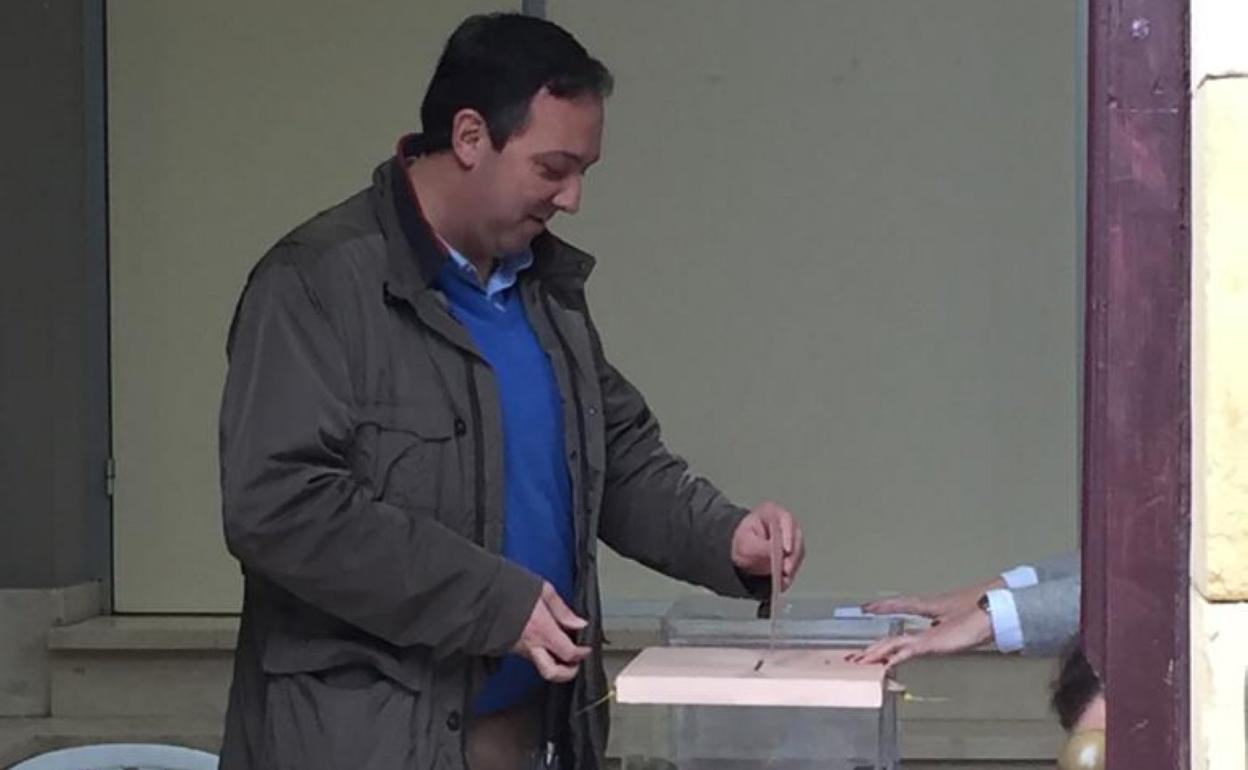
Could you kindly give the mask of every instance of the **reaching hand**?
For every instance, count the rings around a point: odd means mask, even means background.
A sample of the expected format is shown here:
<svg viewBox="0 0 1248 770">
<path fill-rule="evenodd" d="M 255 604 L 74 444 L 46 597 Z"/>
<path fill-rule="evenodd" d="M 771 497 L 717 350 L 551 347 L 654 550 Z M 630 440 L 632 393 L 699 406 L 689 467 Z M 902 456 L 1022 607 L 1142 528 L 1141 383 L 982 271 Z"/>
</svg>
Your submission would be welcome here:
<svg viewBox="0 0 1248 770">
<path fill-rule="evenodd" d="M 576 676 L 580 663 L 590 652 L 589 648 L 575 645 L 570 632 L 578 631 L 587 625 L 586 621 L 571 611 L 550 583 L 543 583 L 542 591 L 519 639 L 513 647 L 513 651 L 530 660 L 544 679 L 553 682 L 568 682 Z"/>
<path fill-rule="evenodd" d="M 782 590 L 787 590 L 792 584 L 805 556 L 804 536 L 799 524 L 791 513 L 775 503 L 766 502 L 753 509 L 739 524 L 732 537 L 732 563 L 740 570 L 751 575 L 769 575 L 771 570 L 771 537 L 780 538 L 784 556 L 782 568 Z"/>
<path fill-rule="evenodd" d="M 939 594 L 902 596 L 871 602 L 862 606 L 866 613 L 881 615 L 894 614 L 912 614 L 939 620 L 962 614 L 976 607 L 979 598 L 989 591 L 1005 587 L 1004 581 L 999 577 L 984 583 Z"/>
<path fill-rule="evenodd" d="M 913 658 L 931 654 L 949 654 L 974 648 L 993 639 L 991 619 L 987 612 L 975 607 L 970 610 L 947 617 L 920 633 L 887 637 L 876 642 L 864 650 L 848 654 L 845 660 L 866 664 L 882 663 L 891 668 Z"/>
</svg>

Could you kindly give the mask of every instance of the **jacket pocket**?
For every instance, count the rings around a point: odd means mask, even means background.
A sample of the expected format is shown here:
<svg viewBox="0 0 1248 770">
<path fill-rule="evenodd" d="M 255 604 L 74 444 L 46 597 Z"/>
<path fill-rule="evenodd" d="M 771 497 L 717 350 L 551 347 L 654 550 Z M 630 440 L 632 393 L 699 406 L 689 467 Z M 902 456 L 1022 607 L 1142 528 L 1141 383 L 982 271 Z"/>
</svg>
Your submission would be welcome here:
<svg viewBox="0 0 1248 770">
<path fill-rule="evenodd" d="M 357 429 L 357 442 L 361 468 L 370 483 L 375 498 L 413 512 L 445 518 L 447 512 L 458 509 L 459 470 L 458 451 L 454 443 L 456 418 L 443 404 L 432 403 L 428 405 L 378 404 L 362 410 Z"/>
<path fill-rule="evenodd" d="M 428 721 L 427 708 L 422 697 L 365 668 L 347 667 L 313 673 L 301 673 L 272 677 L 266 682 L 266 706 L 262 730 L 268 755 L 263 766 L 275 770 L 391 770 L 399 767 L 432 767 L 430 741 L 420 728 Z"/>
<path fill-rule="evenodd" d="M 421 648 L 383 648 L 379 643 L 365 639 L 335 638 L 331 636 L 304 638 L 276 632 L 266 642 L 261 658 L 261 668 L 268 675 L 312 674 L 323 675 L 338 684 L 347 684 L 340 675 L 348 674 L 356 679 L 365 674 L 370 678 L 385 678 L 411 692 L 419 692 L 427 687 L 430 674 L 429 652 Z"/>
</svg>

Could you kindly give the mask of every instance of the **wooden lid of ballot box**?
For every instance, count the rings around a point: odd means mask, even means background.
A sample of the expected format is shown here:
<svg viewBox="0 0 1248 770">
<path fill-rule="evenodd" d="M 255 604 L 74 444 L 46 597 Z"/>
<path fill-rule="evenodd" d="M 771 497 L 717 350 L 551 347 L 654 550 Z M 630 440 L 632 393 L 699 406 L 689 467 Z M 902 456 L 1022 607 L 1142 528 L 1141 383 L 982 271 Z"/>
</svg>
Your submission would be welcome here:
<svg viewBox="0 0 1248 770">
<path fill-rule="evenodd" d="M 859 709 L 879 709 L 883 703 L 886 669 L 881 665 L 865 665 L 844 661 L 845 649 L 789 649 L 765 650 L 724 647 L 652 647 L 644 650 L 619 673 L 614 686 L 618 703 L 723 706 L 808 707 Z"/>
</svg>

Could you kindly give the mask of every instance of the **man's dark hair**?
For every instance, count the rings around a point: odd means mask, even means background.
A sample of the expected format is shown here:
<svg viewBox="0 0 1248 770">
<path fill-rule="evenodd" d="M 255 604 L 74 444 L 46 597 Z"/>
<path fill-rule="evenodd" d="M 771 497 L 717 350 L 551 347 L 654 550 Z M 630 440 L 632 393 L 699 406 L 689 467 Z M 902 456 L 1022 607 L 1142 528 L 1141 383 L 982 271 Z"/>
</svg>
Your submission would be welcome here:
<svg viewBox="0 0 1248 770">
<path fill-rule="evenodd" d="M 544 87 L 557 97 L 571 99 L 589 95 L 606 98 L 614 85 L 610 72 L 569 33 L 552 22 L 517 13 L 495 13 L 468 17 L 451 35 L 440 58 L 420 108 L 426 147 L 430 152 L 450 148 L 453 116 L 462 109 L 474 109 L 484 117 L 494 149 L 500 150 L 526 123 L 532 98 Z"/>
<path fill-rule="evenodd" d="M 1068 731 L 1072 729 L 1091 703 L 1102 691 L 1102 685 L 1099 677 L 1076 642 L 1071 644 L 1063 655 L 1051 702 L 1053 710 L 1057 713 L 1061 726 Z"/>
</svg>

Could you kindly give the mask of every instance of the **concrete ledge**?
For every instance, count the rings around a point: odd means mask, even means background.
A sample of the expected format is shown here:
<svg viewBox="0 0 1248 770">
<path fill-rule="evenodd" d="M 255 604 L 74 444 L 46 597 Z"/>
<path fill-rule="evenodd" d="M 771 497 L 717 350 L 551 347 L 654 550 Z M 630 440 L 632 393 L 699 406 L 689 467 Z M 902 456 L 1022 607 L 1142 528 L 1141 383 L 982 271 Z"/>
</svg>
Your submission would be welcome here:
<svg viewBox="0 0 1248 770">
<path fill-rule="evenodd" d="M 101 605 L 100 585 L 95 582 L 72 586 L 40 589 L 0 589 L 0 716 L 47 716 L 50 706 L 47 637 L 51 629 L 60 624 L 80 621 L 98 613 Z"/>
<path fill-rule="evenodd" d="M 103 609 L 103 587 L 98 581 L 57 588 L 48 589 L 49 611 L 53 625 L 57 627 L 82 622 L 90 618 L 100 615 Z"/>
<path fill-rule="evenodd" d="M 216 650 L 200 651 L 135 650 L 122 652 L 100 651 L 57 653 L 51 660 L 51 715 L 58 717 L 179 717 L 221 720 L 225 712 L 233 666 L 233 652 Z"/>
<path fill-rule="evenodd" d="M 48 634 L 48 649 L 56 653 L 72 651 L 133 651 L 150 650 L 173 651 L 234 651 L 240 619 L 235 616 L 102 616 L 71 625 L 54 628 Z"/>
</svg>

